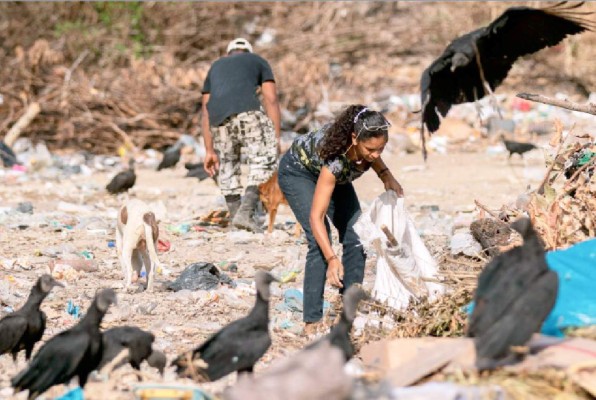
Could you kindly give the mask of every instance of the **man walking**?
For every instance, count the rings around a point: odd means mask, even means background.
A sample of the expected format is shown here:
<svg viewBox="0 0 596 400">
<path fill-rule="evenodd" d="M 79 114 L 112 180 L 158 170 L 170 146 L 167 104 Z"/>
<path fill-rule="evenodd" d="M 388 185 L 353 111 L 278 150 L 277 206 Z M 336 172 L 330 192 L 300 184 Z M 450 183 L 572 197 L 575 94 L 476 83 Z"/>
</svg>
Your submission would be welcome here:
<svg viewBox="0 0 596 400">
<path fill-rule="evenodd" d="M 279 146 L 280 124 L 280 112 L 273 73 L 267 61 L 252 52 L 252 46 L 246 39 L 236 38 L 228 44 L 227 55 L 215 61 L 208 72 L 202 91 L 202 128 L 206 150 L 204 169 L 212 176 L 219 170 L 218 183 L 225 198 L 234 226 L 255 232 L 261 230 L 252 219 L 259 199 L 258 185 L 266 180 L 273 174 L 276 164 Z M 249 169 L 248 180 L 244 196 L 241 201 L 241 187 L 240 153 L 242 146 L 247 149 Z M 266 116 L 257 95 L 257 88 L 261 90 Z"/>
</svg>

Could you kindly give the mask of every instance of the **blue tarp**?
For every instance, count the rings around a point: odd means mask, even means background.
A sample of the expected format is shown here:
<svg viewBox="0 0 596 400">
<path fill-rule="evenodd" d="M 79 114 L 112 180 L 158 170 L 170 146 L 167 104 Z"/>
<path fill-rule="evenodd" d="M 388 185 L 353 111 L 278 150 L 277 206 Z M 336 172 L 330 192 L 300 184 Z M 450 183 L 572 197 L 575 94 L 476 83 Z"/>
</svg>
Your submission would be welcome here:
<svg viewBox="0 0 596 400">
<path fill-rule="evenodd" d="M 543 324 L 541 331 L 544 335 L 562 337 L 564 328 L 596 325 L 596 238 L 576 244 L 564 250 L 551 251 L 546 254 L 546 260 L 549 268 L 557 273 L 559 278 L 559 286 L 555 305 Z M 467 312 L 472 313 L 474 302 L 465 307 Z"/>
<path fill-rule="evenodd" d="M 548 252 L 546 258 L 549 268 L 557 272 L 559 279 L 559 288 L 555 306 L 545 321 L 541 330 L 543 334 L 554 336 L 563 336 L 562 330 L 569 327 L 578 327 L 590 325 L 596 325 L 596 239 L 581 242 L 564 250 Z"/>
</svg>

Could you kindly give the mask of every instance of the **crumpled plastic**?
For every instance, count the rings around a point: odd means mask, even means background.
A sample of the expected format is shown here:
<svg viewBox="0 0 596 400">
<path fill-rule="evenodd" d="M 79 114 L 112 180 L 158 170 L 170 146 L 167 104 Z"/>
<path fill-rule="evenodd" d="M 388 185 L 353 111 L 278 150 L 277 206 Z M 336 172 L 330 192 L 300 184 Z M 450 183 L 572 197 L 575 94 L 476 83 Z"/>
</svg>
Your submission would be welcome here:
<svg viewBox="0 0 596 400">
<path fill-rule="evenodd" d="M 217 289 L 220 283 L 224 283 L 234 287 L 235 285 L 231 278 L 224 273 L 221 273 L 217 267 L 213 263 L 199 262 L 187 266 L 177 279 L 172 282 L 168 283 L 167 288 L 174 291 L 187 290 L 210 290 Z"/>
<path fill-rule="evenodd" d="M 398 198 L 394 191 L 386 191 L 374 200 L 369 209 L 362 213 L 354 228 L 366 250 L 373 251 L 377 254 L 377 272 L 373 292 L 373 297 L 395 309 L 402 309 L 408 306 L 411 297 L 427 297 L 431 302 L 444 293 L 445 287 L 438 281 L 438 265 L 426 247 L 419 235 L 412 219 L 407 212 L 403 198 Z M 381 228 L 384 224 L 397 240 L 398 246 L 389 246 L 387 237 Z"/>
</svg>

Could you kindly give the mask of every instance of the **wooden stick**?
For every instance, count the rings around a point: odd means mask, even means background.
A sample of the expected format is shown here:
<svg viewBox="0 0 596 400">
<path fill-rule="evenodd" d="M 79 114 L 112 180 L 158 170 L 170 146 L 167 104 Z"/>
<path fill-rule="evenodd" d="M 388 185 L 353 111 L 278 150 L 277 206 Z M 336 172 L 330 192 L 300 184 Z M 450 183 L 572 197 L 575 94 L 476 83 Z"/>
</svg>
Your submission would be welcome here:
<svg viewBox="0 0 596 400">
<path fill-rule="evenodd" d="M 4 141 L 6 145 L 12 148 L 12 146 L 16 140 L 20 135 L 23 129 L 25 129 L 37 115 L 41 110 L 39 103 L 33 101 L 28 107 L 26 111 L 19 119 L 11 128 L 6 135 Z"/>
<path fill-rule="evenodd" d="M 564 100 L 553 99 L 542 95 L 525 93 L 518 93 L 517 97 L 527 100 L 541 103 L 551 105 L 569 110 L 582 112 L 594 115 L 596 115 L 596 104 L 589 103 L 585 104 L 578 104 L 570 101 L 566 99 Z"/>
<path fill-rule="evenodd" d="M 395 237 L 391 232 L 386 225 L 381 225 L 381 229 L 386 236 L 388 240 L 391 247 L 396 247 L 398 246 L 398 242 Z"/>
<path fill-rule="evenodd" d="M 476 206 L 488 213 L 490 215 L 498 220 L 501 220 L 498 215 L 491 211 L 485 206 L 478 201 L 479 200 L 474 200 Z"/>
</svg>

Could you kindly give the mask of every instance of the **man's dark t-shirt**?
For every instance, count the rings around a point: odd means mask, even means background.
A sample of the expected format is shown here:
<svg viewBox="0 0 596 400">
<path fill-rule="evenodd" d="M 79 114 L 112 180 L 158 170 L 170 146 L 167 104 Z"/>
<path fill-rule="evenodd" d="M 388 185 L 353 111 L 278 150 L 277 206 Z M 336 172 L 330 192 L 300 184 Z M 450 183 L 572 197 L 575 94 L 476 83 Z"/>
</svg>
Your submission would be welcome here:
<svg viewBox="0 0 596 400">
<path fill-rule="evenodd" d="M 204 83 L 202 93 L 209 93 L 210 97 L 207 106 L 211 126 L 219 126 L 230 116 L 248 111 L 259 110 L 261 106 L 256 93 L 257 88 L 267 81 L 275 81 L 271 68 L 265 59 L 253 53 L 237 53 L 219 59 L 212 64 Z"/>
</svg>

